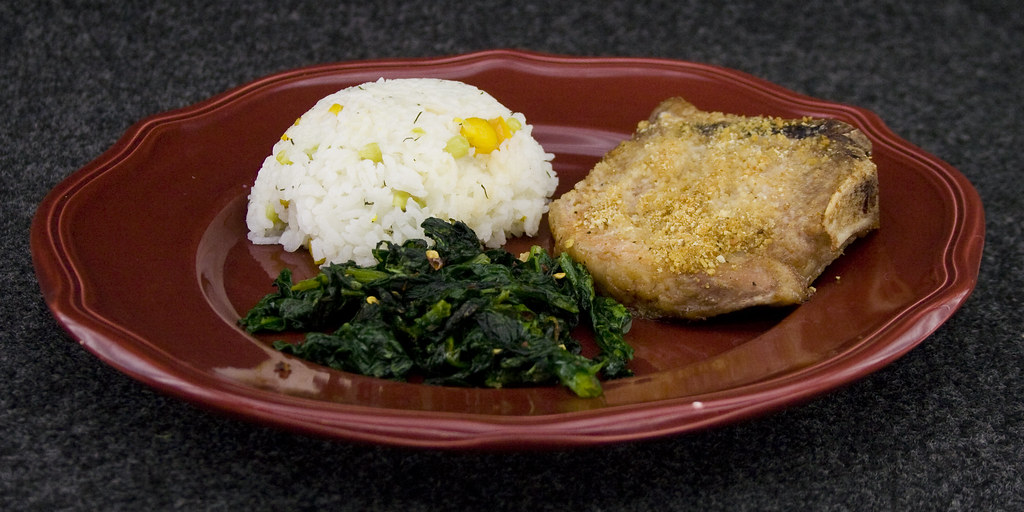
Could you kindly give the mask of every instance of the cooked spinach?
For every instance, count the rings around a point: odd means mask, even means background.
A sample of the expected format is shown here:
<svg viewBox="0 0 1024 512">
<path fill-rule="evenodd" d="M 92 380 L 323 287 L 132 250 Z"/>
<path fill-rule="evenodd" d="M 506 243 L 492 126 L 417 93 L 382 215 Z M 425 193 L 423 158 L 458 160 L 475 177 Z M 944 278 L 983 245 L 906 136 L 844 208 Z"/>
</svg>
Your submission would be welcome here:
<svg viewBox="0 0 1024 512">
<path fill-rule="evenodd" d="M 399 244 L 384 241 L 373 250 L 377 265 L 362 268 L 352 262 L 326 265 L 316 276 L 293 283 L 290 269 L 284 269 L 273 283 L 277 290 L 261 299 L 238 323 L 250 332 L 306 331 L 304 341 L 294 344 L 276 340 L 274 348 L 332 368 L 386 379 L 403 380 L 418 374 L 429 384 L 464 386 L 507 387 L 561 383 L 583 398 L 602 394 L 599 378 L 617 378 L 632 375 L 628 365 L 634 351 L 623 339 L 632 322 L 629 310 L 612 299 L 596 295 L 588 270 L 565 254 L 555 258 L 536 245 L 520 259 L 503 249 L 483 249 L 473 231 L 463 223 L 430 218 L 421 225 L 433 244 L 419 238 Z M 582 322 L 591 327 L 599 353 L 592 359 L 581 355 L 581 345 L 570 333 Z"/>
</svg>

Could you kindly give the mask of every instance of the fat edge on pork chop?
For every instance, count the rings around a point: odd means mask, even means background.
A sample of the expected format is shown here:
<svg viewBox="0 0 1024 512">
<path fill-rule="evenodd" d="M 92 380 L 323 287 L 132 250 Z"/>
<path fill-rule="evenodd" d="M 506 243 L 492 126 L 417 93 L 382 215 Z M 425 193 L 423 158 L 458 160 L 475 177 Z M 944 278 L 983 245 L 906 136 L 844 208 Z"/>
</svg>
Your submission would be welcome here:
<svg viewBox="0 0 1024 512">
<path fill-rule="evenodd" d="M 549 214 L 555 252 L 566 252 L 589 268 L 599 289 L 645 316 L 700 319 L 759 305 L 781 306 L 804 302 L 815 292 L 812 283 L 849 243 L 879 226 L 878 173 L 871 159 L 871 143 L 862 132 L 843 122 L 832 119 L 751 117 L 703 111 L 679 97 L 662 101 L 647 120 L 640 122 L 634 135 L 614 148 L 572 189 L 551 203 Z"/>
</svg>

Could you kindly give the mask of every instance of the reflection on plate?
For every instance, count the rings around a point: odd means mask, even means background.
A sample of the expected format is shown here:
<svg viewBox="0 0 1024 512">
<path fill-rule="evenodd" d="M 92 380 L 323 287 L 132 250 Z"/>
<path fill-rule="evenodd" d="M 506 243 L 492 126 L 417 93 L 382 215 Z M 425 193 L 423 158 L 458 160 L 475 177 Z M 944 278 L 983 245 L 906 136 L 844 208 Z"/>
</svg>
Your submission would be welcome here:
<svg viewBox="0 0 1024 512">
<path fill-rule="evenodd" d="M 963 303 L 975 284 L 984 236 L 983 212 L 976 192 L 960 173 L 893 134 L 878 117 L 862 109 L 809 98 L 736 71 L 687 62 L 637 58 L 578 58 L 499 50 L 444 58 L 366 61 L 317 66 L 267 77 L 187 108 L 150 117 L 133 126 L 114 147 L 58 185 L 40 205 L 32 229 L 32 252 L 43 294 L 57 319 L 84 347 L 115 368 L 162 391 L 224 413 L 308 433 L 356 441 L 443 448 L 531 448 L 598 444 L 691 431 L 781 409 L 846 384 L 891 362 L 925 339 Z M 323 95 L 379 77 L 439 77 L 465 81 L 486 90 L 535 125 L 535 136 L 555 157 L 563 193 L 664 98 L 679 94 L 704 109 L 751 115 L 834 117 L 857 126 L 873 140 L 880 181 L 882 229 L 855 244 L 819 278 L 815 298 L 796 308 L 748 311 L 702 323 L 636 321 L 628 339 L 636 350 L 634 378 L 607 382 L 601 399 L 578 399 L 563 388 L 466 389 L 384 381 L 331 370 L 280 354 L 236 327 L 235 319 L 265 293 L 279 270 L 287 265 L 300 274 L 314 271 L 306 257 L 246 242 L 243 215 L 249 186 L 269 148 L 290 123 Z M 550 234 L 543 230 L 536 238 L 510 241 L 512 251 L 537 243 L 550 246 Z"/>
</svg>

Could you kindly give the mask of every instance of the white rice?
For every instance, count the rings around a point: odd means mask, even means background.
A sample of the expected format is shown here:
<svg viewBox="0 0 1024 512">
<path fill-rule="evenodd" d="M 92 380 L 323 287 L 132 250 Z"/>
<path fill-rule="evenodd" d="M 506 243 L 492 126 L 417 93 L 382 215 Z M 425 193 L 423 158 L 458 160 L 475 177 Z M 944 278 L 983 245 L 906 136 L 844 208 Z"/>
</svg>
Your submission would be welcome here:
<svg viewBox="0 0 1024 512">
<path fill-rule="evenodd" d="M 354 261 L 362 266 L 375 263 L 371 252 L 383 239 L 399 243 L 411 238 L 426 238 L 419 224 L 428 217 L 461 220 L 474 230 L 487 247 L 499 247 L 510 236 L 535 235 L 558 181 L 550 163 L 552 156 L 531 136 L 532 128 L 521 113 L 514 113 L 485 92 L 461 82 L 435 79 L 382 79 L 333 93 L 319 101 L 286 130 L 264 162 L 249 195 L 247 218 L 250 241 L 259 244 L 280 244 L 289 252 L 306 246 L 317 263 Z M 460 133 L 459 120 L 471 118 L 514 118 L 522 127 L 490 154 L 477 154 L 473 148 L 457 159 L 444 149 L 449 140 Z M 380 162 L 360 157 L 360 151 L 375 142 L 380 148 Z"/>
</svg>

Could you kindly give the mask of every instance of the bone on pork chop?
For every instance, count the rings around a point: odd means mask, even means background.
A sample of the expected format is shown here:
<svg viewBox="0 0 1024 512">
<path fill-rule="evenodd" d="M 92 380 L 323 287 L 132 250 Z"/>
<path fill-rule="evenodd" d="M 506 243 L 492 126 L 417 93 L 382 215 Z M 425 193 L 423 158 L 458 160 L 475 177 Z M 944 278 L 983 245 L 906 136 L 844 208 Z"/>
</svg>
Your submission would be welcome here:
<svg viewBox="0 0 1024 512">
<path fill-rule="evenodd" d="M 752 117 L 702 111 L 679 97 L 663 101 L 647 120 L 640 122 L 634 135 L 609 152 L 575 187 L 551 203 L 549 217 L 556 253 L 567 252 L 590 270 L 598 289 L 624 303 L 643 316 L 700 319 L 759 305 L 789 305 L 804 302 L 815 292 L 812 283 L 849 243 L 879 226 L 877 166 L 871 161 L 871 143 L 863 133 L 846 123 L 831 119 Z"/>
</svg>

